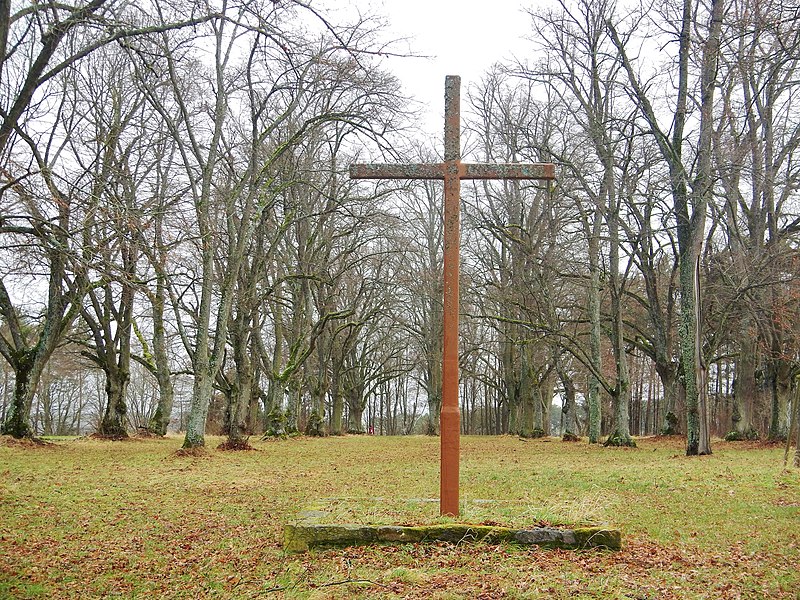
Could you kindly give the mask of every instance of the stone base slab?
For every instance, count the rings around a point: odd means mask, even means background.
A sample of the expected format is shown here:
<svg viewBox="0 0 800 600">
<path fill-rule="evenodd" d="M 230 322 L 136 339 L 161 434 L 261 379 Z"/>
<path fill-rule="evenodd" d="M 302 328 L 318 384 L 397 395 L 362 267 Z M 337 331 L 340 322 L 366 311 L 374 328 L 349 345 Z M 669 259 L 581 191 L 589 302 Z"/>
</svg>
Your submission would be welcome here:
<svg viewBox="0 0 800 600">
<path fill-rule="evenodd" d="M 300 512 L 298 522 L 284 526 L 284 550 L 295 553 L 307 551 L 311 548 L 323 547 L 364 545 L 380 543 L 416 543 L 442 541 L 453 543 L 481 542 L 495 544 L 504 542 L 525 545 L 536 545 L 549 548 L 576 549 L 600 548 L 614 550 L 621 550 L 621 534 L 620 530 L 597 527 L 589 527 L 566 529 L 547 527 L 520 529 L 488 525 L 448 524 L 409 526 L 355 524 L 333 524 L 320 522 L 329 515 L 318 507 Z"/>
</svg>

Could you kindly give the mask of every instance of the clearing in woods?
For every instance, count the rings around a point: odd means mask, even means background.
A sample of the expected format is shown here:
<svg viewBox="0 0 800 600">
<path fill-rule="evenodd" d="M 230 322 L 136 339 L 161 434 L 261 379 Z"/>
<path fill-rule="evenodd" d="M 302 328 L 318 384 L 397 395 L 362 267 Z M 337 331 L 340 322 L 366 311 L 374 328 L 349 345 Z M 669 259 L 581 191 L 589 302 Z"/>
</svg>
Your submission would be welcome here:
<svg viewBox="0 0 800 600">
<path fill-rule="evenodd" d="M 0 597 L 28 598 L 77 597 L 351 598 L 355 597 L 414 598 L 797 598 L 800 581 L 800 470 L 781 471 L 783 451 L 780 447 L 715 441 L 713 456 L 686 458 L 683 439 L 638 439 L 638 449 L 616 449 L 550 440 L 522 441 L 514 437 L 466 437 L 461 441 L 463 521 L 519 526 L 598 523 L 622 529 L 623 551 L 563 551 L 505 545 L 431 543 L 317 550 L 301 555 L 286 555 L 281 547 L 282 527 L 303 506 L 322 498 L 340 498 L 341 519 L 415 524 L 446 522 L 432 502 L 377 501 L 373 498 L 430 498 L 438 496 L 438 438 L 425 437 L 355 437 L 255 442 L 256 452 L 210 452 L 200 457 L 177 456 L 181 437 L 113 442 L 86 439 L 60 440 L 43 447 L 0 438 Z M 491 505 L 469 504 L 470 499 L 495 500 Z"/>
</svg>

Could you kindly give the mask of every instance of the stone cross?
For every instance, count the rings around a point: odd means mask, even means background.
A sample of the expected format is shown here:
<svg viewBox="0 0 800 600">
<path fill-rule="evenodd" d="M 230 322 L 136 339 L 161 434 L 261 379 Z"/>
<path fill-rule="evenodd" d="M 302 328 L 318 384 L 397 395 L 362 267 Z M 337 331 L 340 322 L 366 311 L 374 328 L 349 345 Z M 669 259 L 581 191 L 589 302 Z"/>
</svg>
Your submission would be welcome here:
<svg viewBox="0 0 800 600">
<path fill-rule="evenodd" d="M 460 180 L 465 179 L 510 179 L 527 180 L 534 179 L 555 180 L 555 166 L 551 163 L 470 164 L 461 162 L 460 139 L 460 76 L 447 76 L 445 83 L 444 162 L 431 164 L 352 164 L 349 175 L 353 179 L 435 179 L 444 181 L 444 270 L 442 400 L 440 419 L 440 514 L 457 516 L 459 512 L 459 469 L 460 419 L 458 397 L 459 372 L 458 367 L 459 273 L 460 219 Z"/>
</svg>

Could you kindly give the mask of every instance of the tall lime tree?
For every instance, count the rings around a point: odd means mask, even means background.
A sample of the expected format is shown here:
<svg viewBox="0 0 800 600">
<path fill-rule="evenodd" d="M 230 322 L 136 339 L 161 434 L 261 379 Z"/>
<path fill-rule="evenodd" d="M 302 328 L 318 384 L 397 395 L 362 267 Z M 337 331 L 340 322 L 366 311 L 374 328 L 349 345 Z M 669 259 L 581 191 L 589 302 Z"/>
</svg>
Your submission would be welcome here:
<svg viewBox="0 0 800 600">
<path fill-rule="evenodd" d="M 724 0 L 711 0 L 703 42 L 693 39 L 692 33 L 699 24 L 698 5 L 684 0 L 679 24 L 675 108 L 670 130 L 665 130 L 654 107 L 654 99 L 641 80 L 615 23 L 608 19 L 607 25 L 621 62 L 627 74 L 632 92 L 638 103 L 638 108 L 668 167 L 670 187 L 677 230 L 681 306 L 680 310 L 679 347 L 687 410 L 687 455 L 711 454 L 706 401 L 706 370 L 702 354 L 700 290 L 700 257 L 705 234 L 706 213 L 713 186 L 712 160 L 713 111 L 724 4 Z M 689 66 L 695 43 L 701 46 L 700 70 L 697 83 L 699 94 L 699 125 L 696 134 L 696 156 L 686 156 L 687 119 L 689 115 L 691 73 Z"/>
</svg>

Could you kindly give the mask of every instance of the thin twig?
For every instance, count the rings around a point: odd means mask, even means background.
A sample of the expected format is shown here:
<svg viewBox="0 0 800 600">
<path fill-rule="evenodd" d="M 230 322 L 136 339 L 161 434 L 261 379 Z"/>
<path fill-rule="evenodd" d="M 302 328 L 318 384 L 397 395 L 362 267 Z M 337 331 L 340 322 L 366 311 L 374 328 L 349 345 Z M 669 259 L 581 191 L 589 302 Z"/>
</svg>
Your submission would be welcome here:
<svg viewBox="0 0 800 600">
<path fill-rule="evenodd" d="M 388 588 L 389 586 L 370 580 L 362 579 L 346 579 L 339 581 L 326 583 L 315 586 L 316 587 L 321 588 L 347 584 L 352 583 L 364 584 L 368 584 L 378 586 L 384 588 Z"/>
</svg>

